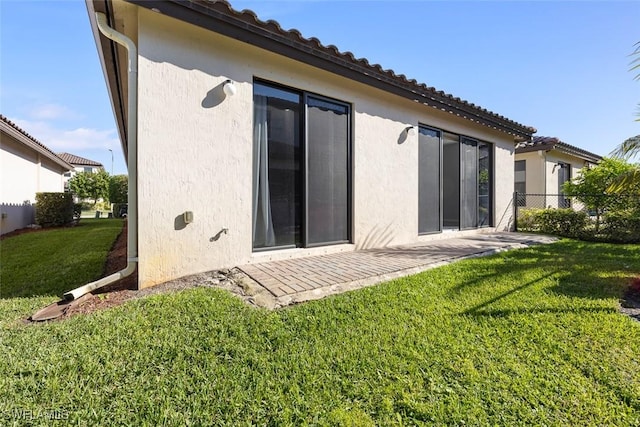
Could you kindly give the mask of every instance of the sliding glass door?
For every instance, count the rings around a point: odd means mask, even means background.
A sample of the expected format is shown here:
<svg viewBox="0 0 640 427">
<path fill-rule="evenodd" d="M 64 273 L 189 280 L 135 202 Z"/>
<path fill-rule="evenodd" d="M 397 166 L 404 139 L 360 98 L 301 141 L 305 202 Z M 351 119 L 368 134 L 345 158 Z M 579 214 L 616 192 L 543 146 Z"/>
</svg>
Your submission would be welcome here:
<svg viewBox="0 0 640 427">
<path fill-rule="evenodd" d="M 344 242 L 349 242 L 350 201 L 350 108 L 347 104 L 277 86 L 256 82 L 254 86 L 253 199 L 253 249 L 301 247 Z"/>
<path fill-rule="evenodd" d="M 443 195 L 443 227 L 449 229 L 458 229 L 460 226 L 460 149 L 459 136 L 444 132 L 442 170 L 443 168 L 443 185 L 442 189 Z"/>
<path fill-rule="evenodd" d="M 420 126 L 418 158 L 419 176 L 419 233 L 437 232 L 443 229 L 468 229 L 492 225 L 492 145 L 455 134 Z"/>
<path fill-rule="evenodd" d="M 492 182 L 491 178 L 492 174 L 492 156 L 491 145 L 487 143 L 481 142 L 478 145 L 478 222 L 477 226 L 479 227 L 492 226 L 492 211 L 491 190 Z"/>
<path fill-rule="evenodd" d="M 419 169 L 419 218 L 418 222 L 420 234 L 431 233 L 441 231 L 441 223 L 442 219 L 441 210 L 441 164 L 442 140 L 440 131 L 422 126 L 419 126 L 419 133 L 418 161 Z"/>
<path fill-rule="evenodd" d="M 306 117 L 307 133 L 306 143 L 307 163 L 307 246 L 348 241 L 349 205 L 349 175 L 349 110 L 348 106 L 325 99 L 309 96 L 306 99 L 307 113 Z"/>
<path fill-rule="evenodd" d="M 477 181 L 478 168 L 477 141 L 466 137 L 460 137 L 460 159 L 461 165 L 460 172 L 460 228 L 464 229 L 477 227 L 478 199 L 478 179 Z"/>
</svg>

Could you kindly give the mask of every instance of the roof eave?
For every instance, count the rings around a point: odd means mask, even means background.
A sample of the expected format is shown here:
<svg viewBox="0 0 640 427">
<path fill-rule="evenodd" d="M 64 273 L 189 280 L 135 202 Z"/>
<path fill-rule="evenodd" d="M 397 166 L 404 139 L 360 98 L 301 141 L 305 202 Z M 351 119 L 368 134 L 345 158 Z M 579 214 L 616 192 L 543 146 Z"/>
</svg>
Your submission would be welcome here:
<svg viewBox="0 0 640 427">
<path fill-rule="evenodd" d="M 271 26 L 276 30 L 276 22 L 269 21 L 263 25 L 253 24 L 237 17 L 212 9 L 217 4 L 200 0 L 125 0 L 131 3 L 215 32 L 300 61 L 316 67 L 383 90 L 478 123 L 485 126 L 513 135 L 515 140 L 528 140 L 537 131 L 533 128 L 525 126 L 485 110 L 424 85 L 420 85 L 414 80 L 408 80 L 403 76 L 392 77 L 388 72 L 384 72 L 380 66 L 372 66 L 365 61 L 357 61 L 350 53 L 340 54 L 332 46 L 324 47 L 314 39 L 310 39 L 317 47 L 296 40 L 266 28 Z M 107 10 L 107 0 L 99 0 L 94 4 L 104 4 Z M 226 2 L 219 3 L 232 10 Z M 335 51 L 336 54 L 329 54 L 328 50 Z M 111 102 L 115 105 L 113 96 Z M 103 70 L 107 71 L 103 63 Z M 124 123 L 120 120 L 119 125 Z"/>
<path fill-rule="evenodd" d="M 85 0 L 91 29 L 96 45 L 101 66 L 107 87 L 109 96 L 123 151 L 126 162 L 128 149 L 126 130 L 127 119 L 125 107 L 126 103 L 126 95 L 120 80 L 119 65 L 117 51 L 118 47 L 115 43 L 102 35 L 98 29 L 95 14 L 97 12 L 104 13 L 110 26 L 113 26 L 114 18 L 113 8 L 110 0 Z"/>
<path fill-rule="evenodd" d="M 56 155 L 48 151 L 44 148 L 27 137 L 17 129 L 2 121 L 0 121 L 0 129 L 7 134 L 16 140 L 39 154 L 44 156 L 58 165 L 66 171 L 74 169 L 72 165 L 66 162 Z"/>
<path fill-rule="evenodd" d="M 554 150 L 565 154 L 570 155 L 595 164 L 601 161 L 602 157 L 598 155 L 561 142 L 557 142 L 552 144 L 546 144 L 530 145 L 516 149 L 516 154 L 522 154 L 532 152 L 543 151 L 548 152 Z"/>
</svg>

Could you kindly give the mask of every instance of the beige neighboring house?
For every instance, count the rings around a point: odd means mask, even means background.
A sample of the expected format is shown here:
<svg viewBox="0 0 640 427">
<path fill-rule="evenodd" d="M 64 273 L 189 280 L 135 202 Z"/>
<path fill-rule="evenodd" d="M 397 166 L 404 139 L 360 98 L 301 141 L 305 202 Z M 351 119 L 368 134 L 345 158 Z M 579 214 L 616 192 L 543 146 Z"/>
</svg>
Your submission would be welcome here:
<svg viewBox="0 0 640 427">
<path fill-rule="evenodd" d="M 516 149 L 515 156 L 514 175 L 515 191 L 521 194 L 529 194 L 530 196 L 518 197 L 518 205 L 522 207 L 538 208 L 553 207 L 571 207 L 571 201 L 563 196 L 562 187 L 565 181 L 569 181 L 579 176 L 583 168 L 588 168 L 602 160 L 601 156 L 575 146 L 565 143 L 554 137 L 535 136 L 530 144 L 522 144 Z"/>
<path fill-rule="evenodd" d="M 0 200 L 0 234 L 4 234 L 27 226 L 35 222 L 35 212 L 34 207 L 36 192 L 64 192 L 64 181 L 63 174 L 74 168 L 44 145 L 19 127 L 4 116 L 0 115 L 0 174 L 1 180 L 0 187 L 1 191 Z"/>
<path fill-rule="evenodd" d="M 509 228 L 516 143 L 531 140 L 534 129 L 353 55 L 301 36 L 297 30 L 283 30 L 277 23 L 260 21 L 252 11 L 236 11 L 225 1 L 153 1 L 87 0 L 89 15 L 125 154 L 129 147 L 126 129 L 133 112 L 127 111 L 128 81 L 127 50 L 100 33 L 96 13 L 109 25 L 132 40 L 137 49 L 137 77 L 138 263 L 139 287 L 147 287 L 185 275 L 251 263 L 411 243 Z"/>
<path fill-rule="evenodd" d="M 73 166 L 73 170 L 69 171 L 64 174 L 64 182 L 65 190 L 69 191 L 68 190 L 68 181 L 76 174 L 81 172 L 85 172 L 96 173 L 99 171 L 105 169 L 101 163 L 72 154 L 64 152 L 57 154 L 58 156 Z"/>
</svg>

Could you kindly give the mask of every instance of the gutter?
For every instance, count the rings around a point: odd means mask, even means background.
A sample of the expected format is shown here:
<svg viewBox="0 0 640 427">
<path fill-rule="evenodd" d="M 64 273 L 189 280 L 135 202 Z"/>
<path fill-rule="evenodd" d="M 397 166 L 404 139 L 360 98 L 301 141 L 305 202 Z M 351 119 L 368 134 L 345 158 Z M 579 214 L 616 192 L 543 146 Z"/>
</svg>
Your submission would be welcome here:
<svg viewBox="0 0 640 427">
<path fill-rule="evenodd" d="M 127 155 L 128 177 L 128 212 L 127 219 L 128 223 L 127 232 L 127 267 L 115 273 L 65 293 L 63 297 L 65 301 L 72 301 L 94 290 L 124 278 L 134 273 L 138 262 L 138 255 L 137 251 L 138 241 L 137 185 L 137 127 L 138 123 L 137 112 L 137 78 L 138 74 L 137 65 L 137 49 L 133 41 L 123 34 L 108 26 L 106 15 L 96 11 L 95 16 L 98 29 L 107 38 L 121 45 L 127 50 L 128 62 L 127 128 L 127 136 L 128 146 Z"/>
</svg>

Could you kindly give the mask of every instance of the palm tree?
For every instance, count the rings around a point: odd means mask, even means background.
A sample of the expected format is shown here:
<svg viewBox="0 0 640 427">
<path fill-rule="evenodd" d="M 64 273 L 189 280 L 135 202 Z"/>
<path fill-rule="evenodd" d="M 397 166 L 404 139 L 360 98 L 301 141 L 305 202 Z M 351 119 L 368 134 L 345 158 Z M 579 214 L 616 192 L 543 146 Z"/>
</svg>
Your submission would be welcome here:
<svg viewBox="0 0 640 427">
<path fill-rule="evenodd" d="M 609 187 L 608 191 L 618 193 L 622 193 L 632 188 L 640 186 L 640 165 L 633 170 L 623 175 L 613 184 Z M 611 154 L 612 156 L 625 159 L 629 159 L 635 156 L 640 157 L 640 134 L 627 139 L 614 149 Z M 634 44 L 635 49 L 630 55 L 635 58 L 630 63 L 631 66 L 630 71 L 638 73 L 634 76 L 634 80 L 640 80 L 640 41 Z M 638 104 L 638 109 L 636 121 L 640 121 L 640 104 Z"/>
<path fill-rule="evenodd" d="M 636 155 L 640 154 L 640 135 L 637 135 L 627 139 L 622 143 L 615 148 L 611 153 L 612 156 L 617 158 L 628 159 Z M 640 122 L 640 118 L 636 120 Z"/>
</svg>

